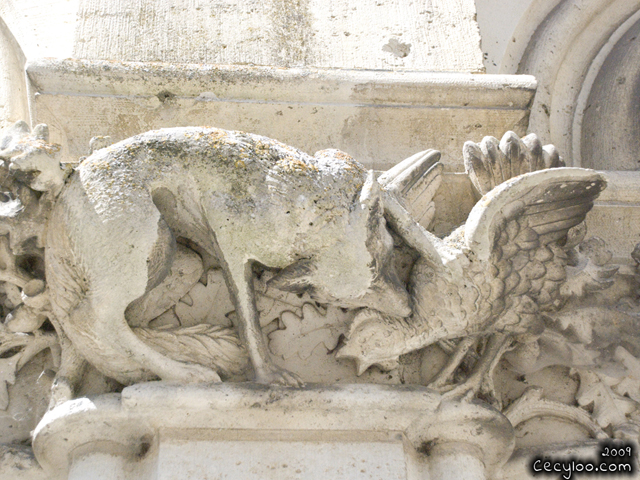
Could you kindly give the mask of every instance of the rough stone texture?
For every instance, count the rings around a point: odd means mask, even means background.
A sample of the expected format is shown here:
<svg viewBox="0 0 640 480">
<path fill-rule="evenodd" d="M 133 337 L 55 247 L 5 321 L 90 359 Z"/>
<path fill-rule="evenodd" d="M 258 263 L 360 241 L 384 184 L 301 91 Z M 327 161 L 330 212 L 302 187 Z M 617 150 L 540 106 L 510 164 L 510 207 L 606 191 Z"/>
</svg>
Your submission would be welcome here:
<svg viewBox="0 0 640 480">
<path fill-rule="evenodd" d="M 308 152 L 329 148 L 340 148 L 371 168 L 385 170 L 407 157 L 432 145 L 440 145 L 446 170 L 463 171 L 461 155 L 462 145 L 466 139 L 480 140 L 482 135 L 500 136 L 508 129 L 524 135 L 528 118 L 528 107 L 535 91 L 535 83 L 532 77 L 492 76 L 460 74 L 368 72 L 302 69 L 287 70 L 257 67 L 225 67 L 139 63 L 56 61 L 40 61 L 30 64 L 28 71 L 36 95 L 32 104 L 34 118 L 50 126 L 52 140 L 61 144 L 63 154 L 71 162 L 86 154 L 89 141 L 94 136 L 110 136 L 114 142 L 153 128 L 180 126 L 207 125 L 253 132 L 275 138 Z"/>
<path fill-rule="evenodd" d="M 409 3 L 399 0 L 271 0 L 267 1 L 237 0 L 215 3 L 189 0 L 150 2 L 137 0 L 124 3 L 107 0 L 83 0 L 80 5 L 75 58 L 133 61 L 159 61 L 175 63 L 238 64 L 271 65 L 285 67 L 313 66 L 330 68 L 476 72 L 483 70 L 474 2 L 470 0 L 421 0 Z"/>
<path fill-rule="evenodd" d="M 634 162 L 632 135 L 626 133 L 632 125 L 622 113 L 632 106 L 622 100 L 630 86 L 616 83 L 618 78 L 626 77 L 622 70 L 630 72 L 635 69 L 633 55 L 625 53 L 629 42 L 620 40 L 624 37 L 634 43 L 633 35 L 625 36 L 637 23 L 639 3 L 635 0 L 590 0 L 581 3 L 579 9 L 571 0 L 563 0 L 546 15 L 530 38 L 523 42 L 516 71 L 535 75 L 540 83 L 538 94 L 532 106 L 530 128 L 546 140 L 556 145 L 569 165 L 583 166 L 582 146 L 587 147 L 584 166 L 611 169 L 630 169 Z M 614 104 L 605 105 L 606 99 L 599 92 L 602 87 L 608 92 L 619 90 Z M 588 145 L 592 138 L 602 138 L 602 146 L 593 149 Z M 595 85 L 594 95 L 589 94 Z M 618 144 L 619 152 L 613 149 Z"/>
<path fill-rule="evenodd" d="M 547 431 L 567 448 L 591 438 L 638 438 L 640 339 L 636 331 L 639 249 L 630 252 L 636 267 L 615 264 L 604 240 L 587 237 L 582 223 L 605 184 L 604 176 L 588 169 L 563 168 L 557 150 L 532 135 L 520 139 L 514 132 L 463 146 L 465 174 L 444 174 L 438 151 L 429 150 L 413 155 L 384 173 L 370 172 L 336 149 L 311 156 L 265 137 L 204 127 L 176 128 L 149 132 L 101 149 L 106 139 L 94 139 L 91 154 L 71 172 L 59 164 L 61 150 L 48 143 L 48 128 L 17 122 L 2 138 L 5 173 L 0 225 L 9 233 L 3 252 L 4 327 L 1 399 L 10 413 L 40 367 L 32 358 L 49 349 L 57 372 L 48 412 L 35 431 L 35 453 L 50 476 L 82 480 L 97 470 L 111 479 L 153 478 L 159 465 L 164 476 L 186 468 L 196 479 L 210 463 L 183 455 L 204 448 L 252 451 L 260 442 L 274 447 L 247 467 L 259 477 L 280 477 L 284 454 L 294 448 L 291 465 L 313 465 L 322 455 L 306 459 L 305 441 L 342 454 L 331 466 L 333 475 L 352 476 L 356 456 L 369 470 L 385 470 L 384 477 L 413 478 L 495 478 L 514 445 L 519 449 L 505 472 L 520 468 L 519 451 L 546 451 Z M 444 228 L 460 214 L 435 213 L 439 186 L 455 186 L 471 202 L 482 194 L 464 225 L 442 240 L 422 227 Z M 436 396 L 434 414 L 406 421 L 410 411 L 393 403 L 410 391 Z M 123 396 L 127 412 L 122 411 L 112 378 L 128 385 L 157 377 L 180 384 L 227 381 L 223 386 L 176 387 L 150 384 Z M 631 180 L 613 175 L 615 187 L 605 202 L 636 193 Z M 285 383 L 295 388 L 278 391 L 254 384 L 232 384 L 252 377 L 263 383 Z M 30 399 L 25 409 L 36 421 L 45 403 L 41 397 Z M 7 450 L 7 471 L 25 463 L 19 453 Z M 387 386 L 339 386 L 305 389 L 303 381 L 327 385 L 379 383 Z M 568 377 L 564 368 L 574 368 L 580 381 L 559 388 Z M 388 457 L 372 456 L 381 442 L 389 441 Z M 346 417 L 365 434 L 347 434 Z M 506 415 L 469 402 L 475 396 Z M 190 425 L 204 426 L 219 432 L 192 432 Z M 107 393 L 93 403 L 82 395 Z M 319 431 L 303 438 L 289 431 Z M 35 467 L 25 467 L 35 479 L 42 473 Z M 258 427 L 278 432 L 267 439 Z M 304 468 L 295 468 L 291 478 L 301 478 Z M 31 255 L 29 265 L 18 261 L 24 253 Z M 47 329 L 47 319 L 56 327 L 57 337 Z M 97 370 L 82 371 L 85 360 Z M 71 458 L 59 448 L 74 450 Z"/>
<path fill-rule="evenodd" d="M 509 71 L 504 68 L 508 61 L 505 57 L 506 52 L 511 44 L 521 41 L 519 28 L 523 24 L 530 27 L 535 25 L 535 18 L 531 18 L 532 14 L 532 5 L 539 8 L 548 2 L 543 1 L 523 0 L 516 1 L 504 0 L 476 0 L 477 20 L 481 35 L 481 45 L 486 73 L 505 73 Z"/>
<path fill-rule="evenodd" d="M 29 59 L 47 57 L 66 58 L 72 56 L 79 0 L 5 0 L 0 5 L 0 15 L 18 42 L 25 55 Z"/>
<path fill-rule="evenodd" d="M 640 435 L 640 338 L 638 334 L 640 270 L 638 176 L 632 172 L 548 171 L 510 180 L 506 170 L 531 171 L 561 164 L 553 151 L 510 134 L 501 142 L 484 136 L 511 130 L 524 137 L 533 104 L 531 128 L 553 142 L 569 165 L 633 169 L 635 145 L 634 82 L 639 0 L 395 1 L 142 2 L 6 0 L 0 6 L 4 27 L 0 44 L 0 119 L 5 125 L 30 114 L 33 130 L 21 123 L 1 141 L 0 254 L 0 418 L 3 446 L 0 478 L 50 479 L 23 445 L 48 403 L 46 392 L 56 372 L 60 376 L 52 406 L 73 395 L 79 398 L 51 411 L 37 429 L 35 447 L 43 467 L 74 478 L 139 478 L 203 473 L 213 452 L 240 476 L 376 478 L 376 466 L 389 478 L 524 478 L 532 455 L 594 457 L 597 441 L 606 438 L 636 441 Z M 62 377 L 75 366 L 67 337 L 55 334 L 43 259 L 43 233 L 52 203 L 71 169 L 60 170 L 57 160 L 74 163 L 82 156 L 153 128 L 208 125 L 269 135 L 309 152 L 337 146 L 377 170 L 387 220 L 368 240 L 382 240 L 379 250 L 409 288 L 415 311 L 407 318 L 383 315 L 372 308 L 357 310 L 277 288 L 277 271 L 258 266 L 244 286 L 253 286 L 258 322 L 272 363 L 322 387 L 284 388 L 232 383 L 249 379 L 236 325 L 242 324 L 220 266 L 191 242 L 180 240 L 170 267 L 151 255 L 152 294 L 124 310 L 133 334 L 147 344 L 145 363 L 158 352 L 186 365 L 224 365 L 228 384 L 188 386 L 154 383 L 125 388 L 93 369 L 86 370 L 72 393 Z M 533 73 L 540 83 L 534 102 L 534 78 L 453 73 L 481 71 L 478 26 L 488 72 Z M 595 194 L 565 198 L 565 192 L 600 189 L 605 177 L 608 184 L 582 224 L 564 232 L 574 219 L 582 220 Z M 344 295 L 361 277 L 342 256 L 341 277 Z M 95 190 L 126 195 L 132 191 L 102 186 Z M 87 222 L 71 222 L 74 240 Z M 38 122 L 49 122 L 55 148 Z M 429 401 L 401 403 L 416 392 Z M 259 237 L 268 242 L 280 229 L 272 228 Z M 106 245 L 99 258 L 119 258 Z M 319 450 L 331 452 L 332 464 L 323 463 Z M 29 61 L 28 81 L 21 76 L 26 57 Z M 441 149 L 444 168 L 438 162 L 432 147 Z M 233 66 L 184 64 L 219 61 Z M 64 264 L 77 273 L 84 262 Z M 548 244 L 548 234 L 568 234 Z M 116 281 L 128 273 L 126 265 L 117 271 Z M 366 206 L 356 194 L 349 205 Z M 251 236 L 243 229 L 236 246 Z M 86 203 L 69 201 L 71 211 Z M 353 228 L 346 237 L 358 244 Z M 127 375 L 115 365 L 114 376 Z"/>
<path fill-rule="evenodd" d="M 46 128 L 17 124 L 7 132 L 0 155 L 8 161 L 5 182 L 14 192 L 4 200 L 7 219 L 17 234 L 24 211 L 12 205 L 30 199 L 31 190 L 43 191 L 35 202 L 46 224 L 47 208 L 60 190 L 45 242 L 47 298 L 36 301 L 44 287 L 34 266 L 23 273 L 14 261 L 15 251 L 28 251 L 28 238 L 14 234 L 5 254 L 6 308 L 30 308 L 56 325 L 62 342 L 62 363 L 53 389 L 52 410 L 36 430 L 36 454 L 48 471 L 63 478 L 84 478 L 97 469 L 119 479 L 153 475 L 156 460 L 167 475 L 176 467 L 172 454 L 223 445 L 222 450 L 266 441 L 255 428 L 244 437 L 195 436 L 173 406 L 171 415 L 126 399 L 143 423 L 118 419 L 117 396 L 104 396 L 97 404 L 65 400 L 84 391 L 109 392 L 118 387 L 80 375 L 75 350 L 105 375 L 128 383 L 147 378 L 149 372 L 181 383 L 218 378 L 213 368 L 230 380 L 247 379 L 227 365 L 244 346 L 261 381 L 300 385 L 300 379 L 327 384 L 361 382 L 387 384 L 392 399 L 403 391 L 401 384 L 428 385 L 442 393 L 434 416 L 412 421 L 405 433 L 414 449 L 410 455 L 397 439 L 380 465 L 358 453 L 369 442 L 387 441 L 370 434 L 358 435 L 358 446 L 328 434 L 327 414 L 322 414 L 321 438 L 279 437 L 270 453 L 250 467 L 259 476 L 269 475 L 287 450 L 306 451 L 297 441 L 322 441 L 329 450 L 344 442 L 334 474 L 351 475 L 354 454 L 371 467 L 391 468 L 386 476 L 406 471 L 406 479 L 421 478 L 428 469 L 432 478 L 492 478 L 514 444 L 503 427 L 489 436 L 503 447 L 475 438 L 490 424 L 466 410 L 473 405 L 462 399 L 477 395 L 507 415 L 506 429 L 516 428 L 516 447 L 544 449 L 546 431 L 557 429 L 554 440 L 565 443 L 606 437 L 636 438 L 638 338 L 635 330 L 637 271 L 611 263 L 612 255 L 601 239 L 586 239 L 580 225 L 605 183 L 602 176 L 593 171 L 562 168 L 557 151 L 532 135 L 521 139 L 513 133 L 464 145 L 467 184 L 461 174 L 449 174 L 449 185 L 469 189 L 469 198 L 485 194 L 472 210 L 466 225 L 442 241 L 419 226 L 401 204 L 429 212 L 443 173 L 435 151 L 420 152 L 376 178 L 344 154 L 332 150 L 313 157 L 263 137 L 208 128 L 179 128 L 147 133 L 93 152 L 63 186 L 66 173 L 55 163 L 61 152 L 47 142 Z M 260 420 L 307 431 L 315 418 L 307 409 L 306 390 L 285 390 L 283 397 L 270 391 L 266 405 L 251 401 L 251 387 L 241 395 L 255 413 L 215 416 L 232 431 Z M 2 348 L 26 347 L 8 358 L 3 373 L 6 384 L 30 378 L 30 355 L 53 347 L 38 321 L 22 332 L 6 333 Z M 188 421 L 218 429 L 202 409 L 202 389 L 186 395 Z M 80 445 L 70 464 L 61 464 L 56 429 L 71 429 Z M 251 232 L 252 212 L 268 223 L 284 207 L 295 218 L 288 231 L 283 220 Z M 565 372 L 545 368 L 575 367 L 580 387 L 559 395 L 557 386 Z M 134 302 L 125 317 L 126 303 L 145 292 L 145 285 L 157 285 L 159 300 Z M 244 260 L 256 258 L 261 265 L 285 269 L 278 272 L 237 270 Z M 217 250 L 206 251 L 211 234 L 193 214 L 207 212 L 207 226 L 214 228 Z M 353 418 L 354 408 L 345 409 L 361 430 L 377 417 L 365 405 L 367 420 Z M 407 285 L 413 310 L 406 312 L 406 295 L 392 273 L 395 267 Z M 185 239 L 171 264 L 170 232 Z M 298 203 L 315 190 L 321 193 L 307 213 Z M 384 409 L 376 396 L 377 413 L 392 422 L 405 418 Z M 609 199 L 616 199 L 633 185 L 619 180 Z M 278 202 L 255 189 L 278 184 Z M 320 217 L 327 206 L 331 219 L 323 228 L 312 230 Z M 222 277 L 226 275 L 232 302 L 219 290 Z M 224 409 L 239 407 L 224 388 Z M 255 296 L 244 298 L 237 293 L 253 283 Z M 301 263 L 286 252 L 304 246 Z M 278 421 L 278 398 L 282 398 L 286 422 Z M 337 392 L 371 387 L 329 387 L 330 396 Z M 340 392 L 329 408 L 335 413 L 344 397 Z M 216 315 L 202 307 L 216 297 Z M 312 390 L 313 404 L 322 404 L 323 394 Z M 156 398 L 183 394 L 171 387 Z M 114 302 L 120 301 L 120 321 L 114 321 Z M 370 431 L 396 431 L 396 426 L 370 427 Z M 84 292 L 91 292 L 92 304 L 83 307 Z M 439 217 L 431 212 L 424 220 L 427 227 Z M 619 366 L 614 373 L 601 369 L 612 362 Z M 135 230 L 148 219 L 155 228 Z M 260 164 L 271 174 L 265 184 Z M 369 279 L 371 264 L 380 272 Z M 92 421 L 110 428 L 91 429 Z M 394 248 L 387 227 L 397 236 Z M 231 330 L 229 320 L 239 327 L 239 334 Z M 166 433 L 155 441 L 157 427 Z M 154 195 L 145 204 L 146 188 Z M 195 458 L 188 465 L 206 466 Z M 380 220 L 384 210 L 390 227 Z M 406 470 L 398 462 L 403 451 Z M 357 393 L 359 403 L 369 394 Z M 209 193 L 200 196 L 198 184 Z M 540 388 L 526 389 L 527 381 Z"/>
<path fill-rule="evenodd" d="M 640 170 L 640 164 L 637 153 L 640 146 L 637 133 L 640 129 L 638 122 L 638 106 L 635 100 L 638 94 L 638 86 L 640 79 L 640 57 L 637 46 L 637 40 L 640 34 L 640 21 L 636 21 L 612 47 L 595 79 L 587 100 L 581 126 L 582 133 L 580 155 L 581 164 L 586 167 L 610 170 Z"/>
<path fill-rule="evenodd" d="M 612 255 L 601 238 L 586 239 L 582 223 L 605 184 L 603 176 L 591 170 L 563 168 L 556 149 L 532 135 L 520 139 L 515 133 L 465 144 L 463 153 L 470 196 L 483 195 L 464 225 L 442 241 L 415 222 L 411 212 L 418 208 L 428 228 L 437 219 L 434 200 L 443 175 L 437 151 L 422 151 L 376 177 L 340 151 L 321 152 L 313 157 L 264 137 L 209 128 L 178 128 L 149 132 L 93 152 L 67 181 L 56 160 L 60 152 L 48 143 L 44 125 L 31 132 L 20 122 L 7 131 L 1 156 L 8 162 L 5 184 L 15 190 L 3 202 L 12 231 L 19 232 L 21 210 L 13 207 L 37 190 L 44 224 L 54 200 L 45 246 L 46 280 L 24 278 L 38 273 L 34 266 L 25 272 L 11 262 L 30 242 L 8 244 L 5 261 L 7 325 L 27 329 L 4 333 L 2 348 L 26 347 L 8 357 L 2 373 L 12 395 L 21 392 L 15 380 L 31 378 L 32 355 L 53 348 L 43 320 L 32 324 L 11 320 L 17 310 L 27 308 L 55 324 L 63 353 L 48 412 L 35 430 L 35 453 L 53 478 L 83 479 L 96 470 L 111 478 L 155 478 L 182 469 L 201 479 L 208 468 L 238 468 L 236 451 L 268 450 L 253 456 L 248 472 L 263 478 L 282 478 L 286 453 L 290 450 L 291 478 L 300 478 L 309 466 L 323 464 L 321 450 L 340 453 L 328 470 L 338 477 L 380 470 L 385 478 L 437 478 L 495 478 L 513 448 L 545 450 L 546 431 L 557 429 L 552 439 L 567 446 L 593 438 L 637 438 L 639 340 L 635 326 L 640 255 L 634 250 L 635 269 L 611 263 Z M 182 384 L 220 381 L 219 372 L 229 383 L 216 387 L 211 383 L 193 387 L 149 383 L 91 401 L 75 395 L 118 391 L 116 386 L 82 373 L 84 359 L 106 376 L 127 384 L 158 377 Z M 258 382 L 290 384 L 293 390 L 232 382 L 254 377 L 240 361 L 246 348 Z M 192 452 L 213 448 L 236 461 L 211 463 Z M 580 382 L 559 388 L 567 374 L 560 367 L 574 367 Z M 413 419 L 412 401 L 434 402 Z M 307 459 L 306 442 L 317 442 L 321 452 Z M 449 174 L 453 184 L 465 189 L 460 174 Z M 610 199 L 623 194 L 625 186 L 620 180 Z M 334 386 L 304 388 L 302 380 Z M 494 406 L 469 403 L 475 395 Z M 518 452 L 506 471 L 519 468 Z M 224 276 L 231 299 L 219 288 Z M 344 382 L 387 385 L 336 386 Z M 372 455 L 386 441 L 385 455 Z M 306 205 L 306 197 L 317 190 L 315 201 Z"/>
<path fill-rule="evenodd" d="M 42 469 L 35 458 L 32 450 L 29 446 L 13 444 L 15 445 L 3 445 L 0 448 L 0 475 L 4 478 L 15 480 L 49 480 L 48 476 Z"/>
</svg>

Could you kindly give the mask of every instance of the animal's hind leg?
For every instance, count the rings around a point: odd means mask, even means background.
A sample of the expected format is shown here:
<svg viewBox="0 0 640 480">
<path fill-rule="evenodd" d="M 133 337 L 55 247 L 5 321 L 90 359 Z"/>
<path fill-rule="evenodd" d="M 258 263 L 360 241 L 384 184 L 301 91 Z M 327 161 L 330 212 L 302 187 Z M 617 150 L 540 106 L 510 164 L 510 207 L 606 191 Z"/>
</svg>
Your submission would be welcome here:
<svg viewBox="0 0 640 480">
<path fill-rule="evenodd" d="M 469 349 L 476 344 L 478 338 L 472 337 L 466 337 L 461 339 L 451 356 L 445 365 L 436 376 L 429 384 L 429 387 L 436 389 L 444 387 L 462 362 Z"/>
<path fill-rule="evenodd" d="M 92 302 L 87 299 L 83 300 L 70 315 L 66 330 L 74 344 L 96 368 L 105 375 L 125 384 L 129 384 L 150 379 L 156 376 L 164 380 L 180 382 L 217 382 L 221 379 L 214 370 L 200 365 L 185 363 L 171 359 L 146 344 L 134 334 L 126 322 L 124 315 L 124 301 L 119 305 L 114 302 L 109 303 L 106 299 L 94 298 Z M 92 308 L 92 304 L 99 305 L 99 309 Z M 120 292 L 124 297 L 127 293 Z"/>
<path fill-rule="evenodd" d="M 259 320 L 259 314 L 256 307 L 253 283 L 253 270 L 250 262 L 239 262 L 233 264 L 235 268 L 230 267 L 229 263 L 222 262 L 227 284 L 236 308 L 237 327 L 239 331 L 240 338 L 244 340 L 255 372 L 255 380 L 260 383 L 273 384 L 273 383 L 294 386 L 302 386 L 303 382 L 295 375 L 274 365 L 271 361 Z"/>
<path fill-rule="evenodd" d="M 74 398 L 75 391 L 81 380 L 86 366 L 86 362 L 78 352 L 61 329 L 59 329 L 58 334 L 61 350 L 61 362 L 57 373 L 51 388 L 51 393 L 48 410 L 50 410 L 63 403 Z"/>
<path fill-rule="evenodd" d="M 512 337 L 510 334 L 502 333 L 494 333 L 489 339 L 482 355 L 475 366 L 472 373 L 466 381 L 443 394 L 443 398 L 453 398 L 466 396 L 478 393 L 485 384 L 489 387 L 489 394 L 494 397 L 493 400 L 497 402 L 500 401 L 496 398 L 492 379 L 486 378 L 491 376 L 498 362 L 504 353 L 511 347 Z"/>
</svg>

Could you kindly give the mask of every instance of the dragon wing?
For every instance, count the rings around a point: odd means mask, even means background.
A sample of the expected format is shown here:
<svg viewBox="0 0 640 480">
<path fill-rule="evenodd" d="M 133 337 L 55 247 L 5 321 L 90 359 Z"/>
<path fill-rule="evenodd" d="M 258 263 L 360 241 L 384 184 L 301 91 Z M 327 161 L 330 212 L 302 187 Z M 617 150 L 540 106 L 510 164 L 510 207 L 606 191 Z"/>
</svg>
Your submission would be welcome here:
<svg viewBox="0 0 640 480">
<path fill-rule="evenodd" d="M 571 228 L 583 222 L 598 195 L 606 186 L 605 178 L 595 171 L 578 168 L 555 168 L 525 174 L 505 182 L 492 190 L 481 199 L 471 211 L 465 229 L 464 244 L 469 250 L 468 256 L 483 270 L 475 274 L 482 276 L 484 281 L 476 280 L 481 289 L 494 316 L 513 309 L 515 297 L 529 298 L 537 304 L 520 312 L 512 311 L 517 317 L 505 321 L 509 324 L 520 323 L 522 313 L 532 314 L 559 301 L 559 286 L 566 278 L 567 257 L 560 244 Z"/>
</svg>

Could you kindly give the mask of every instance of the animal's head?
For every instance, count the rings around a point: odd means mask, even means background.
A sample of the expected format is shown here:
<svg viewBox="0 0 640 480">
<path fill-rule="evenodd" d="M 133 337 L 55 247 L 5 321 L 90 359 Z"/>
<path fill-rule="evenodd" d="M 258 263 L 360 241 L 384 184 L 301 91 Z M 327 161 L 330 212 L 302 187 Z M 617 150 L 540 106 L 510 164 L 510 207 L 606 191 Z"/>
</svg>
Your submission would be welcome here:
<svg viewBox="0 0 640 480">
<path fill-rule="evenodd" d="M 0 158 L 8 169 L 8 174 L 35 191 L 50 192 L 57 195 L 62 187 L 67 174 L 62 168 L 57 156 L 60 150 L 58 145 L 48 143 L 49 136 L 48 127 L 43 124 L 37 125 L 32 132 L 24 121 L 19 121 L 7 130 L 0 141 Z"/>
<path fill-rule="evenodd" d="M 4 131 L 0 137 L 0 235 L 9 235 L 11 251 L 14 255 L 41 254 L 40 250 L 44 245 L 43 236 L 48 217 L 55 198 L 60 191 L 67 175 L 56 158 L 59 146 L 48 143 L 48 131 L 46 125 L 37 125 L 31 133 L 27 123 L 20 121 Z"/>
<path fill-rule="evenodd" d="M 408 293 L 398 278 L 393 261 L 393 240 L 386 226 L 382 201 L 382 192 L 373 172 L 370 172 L 353 207 L 347 214 L 347 220 L 344 225 L 344 231 L 339 238 L 332 239 L 324 250 L 309 258 L 302 259 L 286 268 L 269 281 L 270 286 L 286 291 L 297 293 L 307 291 L 318 301 L 352 308 L 369 307 L 393 315 L 403 317 L 410 315 L 411 311 Z"/>
</svg>

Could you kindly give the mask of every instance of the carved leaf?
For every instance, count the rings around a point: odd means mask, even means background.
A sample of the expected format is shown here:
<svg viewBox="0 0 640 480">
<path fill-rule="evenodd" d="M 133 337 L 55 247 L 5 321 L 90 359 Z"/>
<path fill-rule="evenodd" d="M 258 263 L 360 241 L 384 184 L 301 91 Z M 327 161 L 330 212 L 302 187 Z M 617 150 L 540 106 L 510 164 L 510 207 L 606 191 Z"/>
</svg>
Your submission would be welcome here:
<svg viewBox="0 0 640 480">
<path fill-rule="evenodd" d="M 506 353 L 505 357 L 516 371 L 526 374 L 539 371 L 546 367 L 554 365 L 561 365 L 570 367 L 593 366 L 596 358 L 600 356 L 600 351 L 591 350 L 584 344 L 572 342 L 566 336 L 547 328 L 535 342 L 521 343 L 513 350 Z"/>
<path fill-rule="evenodd" d="M 543 398 L 543 393 L 542 388 L 530 387 L 515 401 L 503 412 L 514 427 L 534 417 L 549 416 L 561 418 L 580 425 L 587 429 L 594 438 L 607 438 L 608 436 L 591 418 L 583 409 L 561 403 L 556 401 L 548 400 Z"/>
<path fill-rule="evenodd" d="M 148 345 L 175 360 L 190 363 L 194 363 L 210 367 L 228 376 L 242 375 L 248 367 L 248 357 L 246 351 L 240 341 L 235 329 L 213 325 L 201 324 L 190 327 L 144 328 L 136 328 L 132 329 L 137 336 Z"/>
<path fill-rule="evenodd" d="M 603 428 L 610 425 L 615 426 L 626 423 L 627 421 L 626 415 L 636 410 L 636 404 L 631 400 L 617 394 L 604 382 L 602 376 L 592 371 L 582 370 L 578 370 L 580 377 L 580 388 L 576 395 L 576 399 L 581 406 L 593 405 L 593 411 L 592 415 L 595 421 Z"/>
<path fill-rule="evenodd" d="M 620 362 L 625 368 L 625 377 L 616 385 L 612 387 L 615 392 L 622 396 L 627 396 L 640 404 L 640 361 L 629 352 L 623 346 L 618 346 L 614 354 L 614 358 Z"/>
<path fill-rule="evenodd" d="M 611 388 L 620 396 L 627 396 L 636 402 L 640 404 L 640 380 L 630 377 L 626 377 L 618 384 Z"/>
<path fill-rule="evenodd" d="M 302 317 L 290 312 L 283 312 L 281 320 L 285 328 L 272 332 L 269 336 L 270 341 L 269 346 L 273 353 L 287 359 L 295 357 L 305 360 L 311 357 L 313 351 L 318 345 L 323 344 L 326 350 L 330 351 L 336 348 L 341 333 L 346 332 L 346 319 L 350 316 L 337 308 L 329 307 L 326 312 L 322 312 L 315 305 L 308 303 L 302 306 Z"/>
<path fill-rule="evenodd" d="M 576 297 L 581 298 L 593 292 L 603 290 L 612 286 L 614 282 L 613 278 L 620 266 L 615 265 L 599 264 L 591 258 L 585 255 L 581 255 L 578 265 L 567 267 L 567 281 L 561 286 L 561 295 L 565 297 Z M 591 239 L 602 241 L 599 237 Z"/>
<path fill-rule="evenodd" d="M 575 335 L 579 341 L 585 344 L 590 344 L 593 339 L 593 329 L 594 323 L 598 320 L 592 315 L 592 309 L 582 309 L 572 310 L 564 310 L 550 316 L 557 321 L 558 325 L 563 331 L 567 331 Z"/>
<path fill-rule="evenodd" d="M 257 307 L 260 314 L 260 322 L 263 327 L 277 319 L 280 320 L 282 315 L 286 312 L 291 312 L 299 317 L 303 317 L 303 306 L 306 304 L 314 304 L 313 300 L 307 292 L 301 294 L 297 294 L 280 290 L 270 285 L 269 281 L 274 275 L 270 272 L 264 272 L 259 279 L 255 279 L 254 284 L 257 296 Z"/>
</svg>

